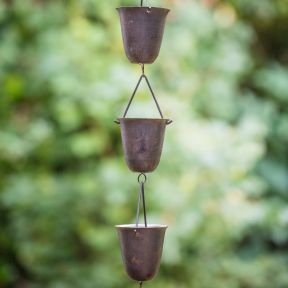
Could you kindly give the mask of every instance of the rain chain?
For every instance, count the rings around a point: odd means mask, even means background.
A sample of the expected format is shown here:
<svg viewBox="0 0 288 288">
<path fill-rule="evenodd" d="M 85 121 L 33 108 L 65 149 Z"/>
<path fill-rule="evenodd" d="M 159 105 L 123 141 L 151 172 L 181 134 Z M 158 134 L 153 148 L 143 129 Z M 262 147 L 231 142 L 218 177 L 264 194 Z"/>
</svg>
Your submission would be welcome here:
<svg viewBox="0 0 288 288">
<path fill-rule="evenodd" d="M 154 171 L 157 167 L 160 161 L 166 125 L 169 125 L 173 121 L 164 118 L 154 92 L 146 75 L 144 64 L 152 64 L 158 56 L 162 41 L 168 9 L 143 6 L 143 0 L 140 0 L 140 7 L 123 7 L 117 8 L 120 17 L 122 36 L 126 55 L 131 63 L 135 63 L 140 64 L 142 73 L 129 101 L 122 118 L 119 118 L 114 122 L 120 125 L 122 142 L 123 149 L 127 165 L 131 171 L 139 173 L 138 179 L 139 187 L 136 220 L 136 224 L 115 225 L 117 230 L 120 242 L 122 257 L 126 272 L 132 279 L 137 281 L 141 288 L 144 281 L 150 280 L 155 276 L 159 269 L 163 246 L 164 238 L 167 227 L 166 225 L 154 224 L 152 225 L 147 223 L 145 196 L 145 185 L 147 178 L 146 173 Z M 126 118 L 129 109 L 139 87 L 144 78 L 160 115 L 159 119 L 135 118 Z M 144 224 L 139 224 L 141 201 L 144 215 Z"/>
</svg>

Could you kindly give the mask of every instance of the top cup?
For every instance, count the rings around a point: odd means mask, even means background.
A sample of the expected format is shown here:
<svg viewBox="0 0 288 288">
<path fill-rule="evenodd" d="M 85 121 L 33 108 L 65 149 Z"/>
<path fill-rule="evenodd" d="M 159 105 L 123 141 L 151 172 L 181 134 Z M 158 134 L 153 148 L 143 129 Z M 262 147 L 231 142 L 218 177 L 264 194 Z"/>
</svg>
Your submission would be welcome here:
<svg viewBox="0 0 288 288">
<path fill-rule="evenodd" d="M 146 64 L 150 64 L 154 62 L 159 54 L 163 36 L 166 17 L 170 9 L 150 7 L 121 7 L 117 9 L 120 16 L 122 35 L 125 51 L 128 58 L 132 63 Z"/>
</svg>

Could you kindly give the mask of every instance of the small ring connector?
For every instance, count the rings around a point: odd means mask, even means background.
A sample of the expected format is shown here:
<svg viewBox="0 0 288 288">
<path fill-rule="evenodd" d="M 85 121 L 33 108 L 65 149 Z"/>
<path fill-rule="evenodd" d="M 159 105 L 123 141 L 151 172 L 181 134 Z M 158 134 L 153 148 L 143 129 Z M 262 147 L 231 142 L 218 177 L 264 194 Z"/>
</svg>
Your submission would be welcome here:
<svg viewBox="0 0 288 288">
<path fill-rule="evenodd" d="M 143 183 L 144 185 L 145 181 L 146 183 L 147 177 L 145 173 L 140 173 L 138 176 L 138 182 L 139 184 Z M 141 176 L 145 177 L 144 178 L 144 181 L 141 181 Z"/>
</svg>

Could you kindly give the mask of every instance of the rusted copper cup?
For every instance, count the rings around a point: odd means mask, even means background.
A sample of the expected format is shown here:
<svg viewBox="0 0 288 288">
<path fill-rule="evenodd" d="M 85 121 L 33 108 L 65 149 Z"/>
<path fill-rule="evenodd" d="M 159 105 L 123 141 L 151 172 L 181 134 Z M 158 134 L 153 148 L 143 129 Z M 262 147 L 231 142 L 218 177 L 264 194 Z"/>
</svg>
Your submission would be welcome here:
<svg viewBox="0 0 288 288">
<path fill-rule="evenodd" d="M 142 63 L 144 64 L 153 63 L 157 57 L 159 53 L 162 41 L 165 25 L 166 17 L 170 9 L 150 7 L 121 7 L 117 9 L 120 16 L 122 35 L 125 51 L 128 58 L 132 63 Z"/>
<path fill-rule="evenodd" d="M 146 281 L 152 279 L 157 273 L 159 269 L 162 254 L 165 232 L 168 226 L 162 225 L 148 225 L 148 227 L 139 224 L 137 229 L 136 224 L 130 224 L 126 225 L 117 225 L 116 228 L 117 229 L 120 242 L 122 257 L 126 272 L 133 280 L 140 281 Z"/>
<path fill-rule="evenodd" d="M 166 124 L 169 123 L 167 119 L 155 119 L 133 118 L 118 118 L 119 123 L 120 121 L 122 142 L 126 163 L 131 171 L 140 173 L 151 172 L 156 169 L 160 161 L 162 150 Z"/>
</svg>

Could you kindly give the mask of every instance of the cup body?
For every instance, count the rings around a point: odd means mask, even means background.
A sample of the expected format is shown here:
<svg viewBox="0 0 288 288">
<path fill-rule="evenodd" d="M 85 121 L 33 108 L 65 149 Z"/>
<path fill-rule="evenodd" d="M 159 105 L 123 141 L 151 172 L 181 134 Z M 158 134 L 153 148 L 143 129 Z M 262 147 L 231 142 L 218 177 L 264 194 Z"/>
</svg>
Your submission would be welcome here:
<svg viewBox="0 0 288 288">
<path fill-rule="evenodd" d="M 131 171 L 136 172 L 142 173 L 151 172 L 155 170 L 159 164 L 162 152 L 164 138 L 166 125 L 168 120 L 166 119 L 151 119 L 129 118 L 119 118 L 120 125 L 121 129 L 122 144 L 126 162 Z"/>
<path fill-rule="evenodd" d="M 162 225 L 148 225 L 148 227 L 139 224 L 137 228 L 135 224 L 129 224 L 127 225 L 117 225 L 116 227 L 120 242 L 123 263 L 127 273 L 133 280 L 140 281 L 146 281 L 152 279 L 157 273 L 159 269 L 162 254 L 165 232 L 168 226 Z"/>
<path fill-rule="evenodd" d="M 160 51 L 165 25 L 166 17 L 169 11 L 168 9 L 151 7 L 121 7 L 117 8 L 120 18 L 122 35 L 125 52 L 129 60 L 133 63 L 152 64 L 156 59 Z"/>
</svg>

